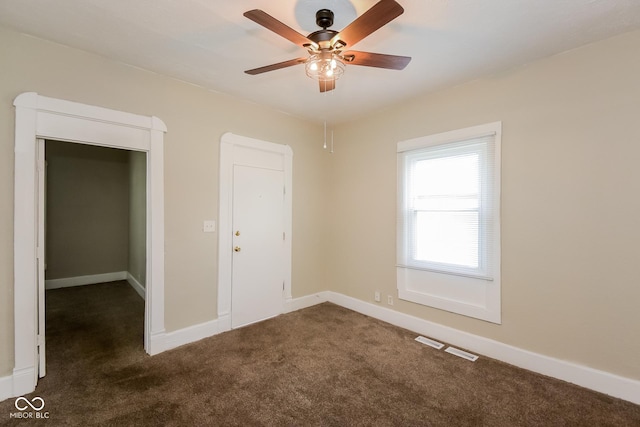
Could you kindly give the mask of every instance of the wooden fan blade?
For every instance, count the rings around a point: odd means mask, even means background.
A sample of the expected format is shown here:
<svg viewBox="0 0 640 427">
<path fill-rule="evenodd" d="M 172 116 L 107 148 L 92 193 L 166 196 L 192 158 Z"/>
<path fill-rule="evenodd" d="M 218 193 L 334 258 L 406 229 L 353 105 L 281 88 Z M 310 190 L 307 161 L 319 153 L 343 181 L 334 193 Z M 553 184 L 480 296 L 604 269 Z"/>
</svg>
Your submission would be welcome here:
<svg viewBox="0 0 640 427">
<path fill-rule="evenodd" d="M 335 79 L 330 79 L 332 80 L 320 80 L 319 83 L 320 92 L 325 92 L 330 91 L 335 89 Z"/>
<path fill-rule="evenodd" d="M 375 67 L 389 69 L 400 70 L 404 69 L 411 60 L 411 57 L 374 53 L 358 51 L 348 51 L 343 54 L 346 64 Z"/>
<path fill-rule="evenodd" d="M 244 16 L 264 27 L 289 40 L 295 44 L 305 48 L 310 45 L 318 48 L 317 44 L 280 21 L 263 11 L 258 9 L 254 9 L 244 13 Z"/>
<path fill-rule="evenodd" d="M 341 42 L 346 46 L 352 46 L 364 38 L 377 30 L 403 13 L 404 9 L 394 0 L 381 0 L 332 38 L 331 42 L 331 46 L 335 46 L 336 42 Z"/>
<path fill-rule="evenodd" d="M 306 58 L 298 58 L 290 60 L 281 62 L 245 71 L 246 74 L 255 75 L 267 72 L 284 68 L 292 66 L 303 63 L 308 59 Z"/>
</svg>

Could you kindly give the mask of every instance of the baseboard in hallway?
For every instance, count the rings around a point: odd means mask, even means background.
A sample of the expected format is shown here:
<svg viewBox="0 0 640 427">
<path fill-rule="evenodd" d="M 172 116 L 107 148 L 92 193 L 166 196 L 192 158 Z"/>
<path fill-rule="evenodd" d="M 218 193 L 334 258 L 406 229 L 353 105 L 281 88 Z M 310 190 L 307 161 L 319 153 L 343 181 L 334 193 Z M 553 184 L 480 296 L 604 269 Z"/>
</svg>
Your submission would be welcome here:
<svg viewBox="0 0 640 427">
<path fill-rule="evenodd" d="M 55 279 L 45 280 L 45 289 L 57 289 L 61 288 L 79 286 L 123 280 L 127 279 L 127 271 L 118 271 L 120 272 L 100 273 L 102 274 L 87 275 L 71 277 Z"/>
<path fill-rule="evenodd" d="M 127 271 L 120 271 L 118 272 L 104 273 L 100 274 L 79 276 L 64 278 L 45 280 L 45 289 L 49 290 L 69 287 L 82 286 L 103 283 L 126 280 L 141 298 L 145 300 L 145 288 L 132 274 Z"/>
</svg>

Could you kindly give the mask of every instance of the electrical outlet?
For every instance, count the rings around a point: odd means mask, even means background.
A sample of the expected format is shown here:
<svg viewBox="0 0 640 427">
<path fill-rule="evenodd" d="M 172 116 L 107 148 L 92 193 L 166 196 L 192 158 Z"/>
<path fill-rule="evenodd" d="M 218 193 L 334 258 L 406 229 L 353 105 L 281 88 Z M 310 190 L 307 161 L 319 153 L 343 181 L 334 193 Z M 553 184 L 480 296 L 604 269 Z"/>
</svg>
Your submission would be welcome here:
<svg viewBox="0 0 640 427">
<path fill-rule="evenodd" d="M 392 305 L 394 304 L 393 297 L 394 296 L 388 295 L 387 301 L 388 305 Z"/>
<path fill-rule="evenodd" d="M 203 223 L 203 231 L 206 232 L 215 232 L 215 220 L 205 220 Z"/>
<path fill-rule="evenodd" d="M 379 291 L 375 291 L 374 298 L 376 302 L 380 302 L 381 300 L 381 296 Z"/>
</svg>

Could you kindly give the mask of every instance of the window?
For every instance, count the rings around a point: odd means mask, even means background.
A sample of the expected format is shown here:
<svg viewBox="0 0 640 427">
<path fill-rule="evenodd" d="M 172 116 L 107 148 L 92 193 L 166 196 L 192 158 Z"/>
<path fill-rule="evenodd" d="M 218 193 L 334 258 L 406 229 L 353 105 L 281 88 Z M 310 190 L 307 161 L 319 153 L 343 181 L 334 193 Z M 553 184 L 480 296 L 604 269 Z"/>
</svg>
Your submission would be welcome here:
<svg viewBox="0 0 640 427">
<path fill-rule="evenodd" d="M 492 123 L 461 130 L 439 134 L 398 143 L 398 282 L 399 298 L 494 322 L 500 323 L 500 261 L 499 216 L 501 123 Z"/>
</svg>

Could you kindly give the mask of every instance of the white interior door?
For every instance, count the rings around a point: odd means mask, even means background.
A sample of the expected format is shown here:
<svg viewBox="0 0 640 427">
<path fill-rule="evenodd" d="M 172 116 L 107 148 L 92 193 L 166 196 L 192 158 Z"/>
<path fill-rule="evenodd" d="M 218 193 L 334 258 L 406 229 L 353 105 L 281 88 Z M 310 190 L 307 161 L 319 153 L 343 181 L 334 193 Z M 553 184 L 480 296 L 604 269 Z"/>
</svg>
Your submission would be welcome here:
<svg viewBox="0 0 640 427">
<path fill-rule="evenodd" d="M 282 313 L 284 301 L 285 253 L 284 214 L 284 172 L 280 170 L 234 165 L 233 176 L 233 208 L 232 221 L 233 225 L 232 294 L 231 327 L 235 328 L 269 318 Z"/>
<path fill-rule="evenodd" d="M 37 207 L 38 211 L 37 232 L 37 273 L 38 299 L 37 322 L 38 328 L 36 348 L 38 353 L 38 375 L 41 379 L 46 373 L 45 344 L 45 224 L 46 182 L 45 177 L 46 173 L 45 152 L 45 139 L 37 139 L 37 177 L 38 193 Z"/>
</svg>

